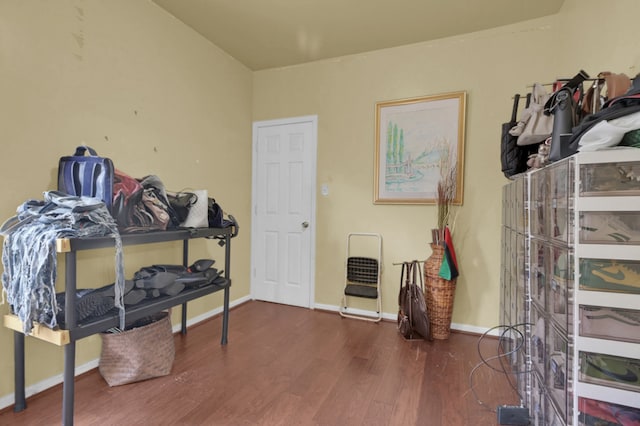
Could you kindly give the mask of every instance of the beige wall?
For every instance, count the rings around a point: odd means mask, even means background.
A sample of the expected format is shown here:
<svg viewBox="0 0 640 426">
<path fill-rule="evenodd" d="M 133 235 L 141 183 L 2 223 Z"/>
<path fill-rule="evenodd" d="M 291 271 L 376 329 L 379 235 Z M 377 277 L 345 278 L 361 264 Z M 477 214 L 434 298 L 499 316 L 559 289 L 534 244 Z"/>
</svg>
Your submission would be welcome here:
<svg viewBox="0 0 640 426">
<path fill-rule="evenodd" d="M 531 45 L 542 57 L 544 47 L 550 44 L 553 34 L 551 20 L 547 19 L 490 31 L 293 67 L 263 71 L 254 74 L 254 119 L 258 120 L 306 114 L 318 114 L 318 184 L 328 183 L 331 195 L 317 199 L 317 246 L 316 303 L 337 304 L 340 298 L 346 238 L 347 232 L 380 232 L 384 238 L 383 311 L 389 313 L 397 311 L 397 296 L 400 268 L 392 263 L 415 259 L 425 260 L 430 254 L 431 228 L 435 228 L 436 212 L 435 206 L 373 205 L 375 102 L 465 90 L 467 94 L 464 205 L 459 210 L 454 236 L 461 272 L 456 293 L 454 322 L 487 327 L 497 323 L 500 252 L 500 188 L 505 182 L 499 167 L 499 123 L 505 120 L 512 93 L 542 75 L 551 78 L 542 65 L 524 70 L 518 77 L 502 71 L 513 64 L 511 52 L 517 45 Z"/>
<path fill-rule="evenodd" d="M 42 199 L 42 191 L 55 189 L 58 157 L 72 154 L 78 144 L 87 144 L 114 161 L 116 167 L 135 177 L 156 173 L 169 189 L 204 188 L 243 225 L 248 225 L 251 187 L 251 112 L 252 76 L 250 71 L 148 0 L 4 1 L 0 5 L 0 120 L 2 156 L 0 221 L 12 216 L 17 206 L 29 198 Z M 27 387 L 62 372 L 62 348 L 27 338 Z M 83 252 L 79 257 L 79 287 L 94 287 L 114 282 L 113 250 Z M 130 278 L 140 266 L 156 263 L 181 263 L 181 243 L 126 248 L 126 276 Z M 249 293 L 249 232 L 243 232 L 233 243 L 231 300 L 237 299 Z M 13 393 L 13 340 L 11 331 L 0 326 L 0 398 Z M 91 336 L 78 343 L 78 366 L 99 357 L 99 336 Z M 191 259 L 210 257 L 223 261 L 222 251 L 214 241 L 197 241 L 192 244 Z M 189 317 L 200 315 L 221 304 L 221 293 L 189 303 Z M 0 306 L 0 315 L 8 311 L 7 304 Z"/>
<path fill-rule="evenodd" d="M 509 119 L 513 93 L 525 93 L 532 82 L 551 82 L 557 77 L 573 76 L 582 68 L 593 76 L 606 68 L 634 76 L 639 53 L 634 44 L 635 17 L 640 9 L 640 3 L 632 1 L 615 1 L 605 8 L 597 1 L 567 0 L 558 15 L 457 37 L 278 69 L 254 72 L 253 119 L 260 120 L 311 114 L 318 114 L 318 185 L 329 184 L 330 196 L 317 198 L 317 244 L 316 303 L 334 305 L 339 302 L 343 283 L 346 236 L 348 232 L 380 232 L 384 239 L 383 312 L 396 313 L 400 269 L 394 262 L 427 258 L 430 254 L 430 229 L 435 225 L 436 209 L 432 206 L 373 205 L 375 102 L 456 91 L 467 91 L 464 204 L 459 211 L 454 236 L 461 272 L 458 282 L 453 319 L 454 323 L 485 328 L 497 325 L 499 308 L 501 188 L 507 181 L 500 171 L 499 152 L 500 124 Z"/>
<path fill-rule="evenodd" d="M 535 81 L 550 81 L 559 76 L 572 76 L 581 68 L 592 74 L 605 69 L 635 75 L 639 62 L 634 27 L 640 4 L 633 0 L 615 0 L 604 5 L 594 0 L 567 0 L 558 15 L 483 32 L 292 67 L 252 73 L 147 0 L 0 1 L 0 122 L 3 165 L 0 174 L 3 183 L 0 217 L 9 218 L 26 198 L 40 198 L 44 190 L 54 189 L 58 157 L 70 154 L 78 144 L 87 143 L 114 160 L 117 167 L 135 176 L 158 174 L 170 189 L 205 188 L 242 224 L 241 234 L 233 243 L 233 300 L 249 294 L 249 242 L 251 190 L 251 121 L 316 114 L 319 118 L 318 143 L 318 185 L 329 184 L 330 196 L 317 198 L 316 303 L 336 306 L 340 298 L 346 233 L 354 231 L 372 231 L 384 234 L 384 312 L 395 312 L 399 270 L 391 263 L 413 258 L 425 259 L 429 254 L 429 231 L 435 220 L 435 208 L 428 206 L 373 205 L 374 105 L 378 101 L 463 90 L 467 92 L 464 206 L 460 210 L 454 236 L 461 267 L 454 314 L 455 323 L 483 328 L 497 324 L 500 265 L 500 189 L 506 181 L 499 166 L 499 129 L 510 113 L 511 96 Z M 62 349 L 27 338 L 27 386 L 61 373 Z M 90 286 L 113 282 L 112 251 L 103 250 L 81 254 L 80 280 Z M 179 244 L 127 249 L 127 275 L 149 262 L 180 262 Z M 0 398 L 13 392 L 12 333 L 0 327 Z M 78 342 L 78 365 L 98 357 L 99 339 L 93 336 Z M 201 314 L 220 303 L 219 295 L 191 303 L 190 317 Z M 214 243 L 196 242 L 192 257 L 221 257 Z M 2 304 L 0 314 L 9 309 Z"/>
</svg>

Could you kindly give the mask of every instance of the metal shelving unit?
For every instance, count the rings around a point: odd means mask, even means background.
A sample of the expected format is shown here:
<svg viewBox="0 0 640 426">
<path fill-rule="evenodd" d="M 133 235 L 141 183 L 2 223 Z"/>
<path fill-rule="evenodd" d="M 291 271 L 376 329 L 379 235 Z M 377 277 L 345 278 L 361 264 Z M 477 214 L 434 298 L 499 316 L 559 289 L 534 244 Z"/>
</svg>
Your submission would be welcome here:
<svg viewBox="0 0 640 426">
<path fill-rule="evenodd" d="M 35 323 L 31 336 L 64 347 L 64 361 L 62 423 L 66 425 L 73 425 L 76 340 L 104 331 L 119 325 L 119 314 L 113 312 L 98 318 L 82 323 L 77 322 L 75 316 L 75 299 L 76 289 L 77 255 L 78 251 L 114 247 L 114 240 L 108 237 L 61 239 L 57 240 L 57 252 L 65 256 L 65 323 L 64 328 L 53 330 Z M 186 335 L 187 313 L 187 302 L 220 291 L 224 292 L 221 345 L 225 345 L 227 341 L 229 309 L 231 239 L 237 235 L 237 226 L 226 228 L 202 228 L 161 231 L 121 235 L 123 245 L 135 245 L 179 241 L 183 241 L 183 264 L 188 266 L 189 250 L 189 241 L 196 238 L 219 239 L 225 248 L 224 276 L 225 282 L 218 285 L 209 285 L 199 288 L 185 290 L 174 296 L 163 296 L 142 302 L 126 309 L 126 322 L 130 323 L 149 315 L 174 306 L 182 305 L 181 332 Z M 5 315 L 4 326 L 14 330 L 15 388 L 15 402 L 14 411 L 21 411 L 26 408 L 25 391 L 25 337 L 21 321 L 13 315 Z"/>
</svg>

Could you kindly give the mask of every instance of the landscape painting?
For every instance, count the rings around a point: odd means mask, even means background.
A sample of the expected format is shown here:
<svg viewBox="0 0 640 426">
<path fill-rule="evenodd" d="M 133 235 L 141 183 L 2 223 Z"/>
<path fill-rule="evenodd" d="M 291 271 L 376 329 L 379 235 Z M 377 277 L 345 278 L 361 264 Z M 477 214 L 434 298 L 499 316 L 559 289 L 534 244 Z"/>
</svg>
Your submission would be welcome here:
<svg viewBox="0 0 640 426">
<path fill-rule="evenodd" d="M 464 139 L 466 98 L 465 91 L 394 101 L 380 102 L 376 104 L 376 144 L 375 187 L 374 204 L 436 204 L 438 182 L 443 174 L 453 173 L 455 177 L 455 193 L 454 204 L 462 204 L 463 192 Z"/>
</svg>

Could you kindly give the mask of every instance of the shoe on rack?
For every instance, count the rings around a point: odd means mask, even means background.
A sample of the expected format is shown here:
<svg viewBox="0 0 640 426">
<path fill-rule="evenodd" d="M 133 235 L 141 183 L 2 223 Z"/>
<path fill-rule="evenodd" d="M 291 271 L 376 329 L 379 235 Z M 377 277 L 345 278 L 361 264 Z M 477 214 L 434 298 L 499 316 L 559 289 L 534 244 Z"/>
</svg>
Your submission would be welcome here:
<svg viewBox="0 0 640 426">
<path fill-rule="evenodd" d="M 201 272 L 187 273 L 179 277 L 176 281 L 184 284 L 186 288 L 197 288 L 212 284 L 219 278 L 220 272 L 215 268 L 210 268 Z"/>
<path fill-rule="evenodd" d="M 187 269 L 188 272 L 203 272 L 207 270 L 212 267 L 212 266 L 215 262 L 215 260 L 211 259 L 199 259 L 190 266 Z"/>
<path fill-rule="evenodd" d="M 227 279 L 222 276 L 218 276 L 211 282 L 215 285 L 222 287 L 226 286 L 229 282 Z"/>
<path fill-rule="evenodd" d="M 640 232 L 632 228 L 623 221 L 620 217 L 615 215 L 592 214 L 581 218 L 580 235 L 580 240 L 587 242 L 614 243 L 632 243 L 630 244 L 640 243 Z"/>
<path fill-rule="evenodd" d="M 640 172 L 637 162 L 631 162 L 625 166 L 613 163 L 609 164 L 603 164 L 596 168 L 591 168 L 585 181 L 584 190 L 587 192 L 604 192 L 637 191 L 640 187 Z"/>
<path fill-rule="evenodd" d="M 161 294 L 160 290 L 158 289 L 151 289 L 149 290 L 145 290 L 146 292 L 146 298 L 150 299 L 159 297 Z"/>
<path fill-rule="evenodd" d="M 586 380 L 595 379 L 590 381 L 598 383 L 614 382 L 620 385 L 619 387 L 629 388 L 633 390 L 640 390 L 640 365 L 629 358 L 601 354 L 589 353 L 581 353 L 581 370 Z"/>
<path fill-rule="evenodd" d="M 584 336 L 610 339 L 640 343 L 640 311 L 634 310 L 595 306 L 580 306 L 580 334 Z"/>
<path fill-rule="evenodd" d="M 115 298 L 115 284 L 113 283 L 95 290 L 101 293 L 105 296 Z M 125 294 L 132 290 L 134 287 L 134 281 L 132 280 L 125 280 L 124 285 L 124 289 L 123 294 Z"/>
<path fill-rule="evenodd" d="M 137 288 L 149 290 L 150 289 L 162 289 L 171 284 L 174 283 L 178 275 L 172 272 L 158 272 L 152 275 L 143 278 L 139 278 L 135 280 L 135 285 Z"/>
<path fill-rule="evenodd" d="M 102 287 L 94 289 L 77 289 L 76 294 L 75 306 L 76 312 L 76 321 L 81 322 L 92 318 L 96 318 L 106 314 L 115 307 L 115 284 L 113 283 Z M 65 324 L 65 292 L 61 292 L 56 294 L 57 303 L 59 310 L 56 316 L 58 324 Z M 124 291 L 125 294 L 130 291 L 134 286 L 133 280 L 125 280 Z"/>
<path fill-rule="evenodd" d="M 161 294 L 170 296 L 174 296 L 178 294 L 185 288 L 185 284 L 176 281 L 171 284 L 161 289 L 160 292 Z"/>
<path fill-rule="evenodd" d="M 590 425 L 637 425 L 640 421 L 640 410 L 627 406 L 581 397 L 579 404 L 580 415 L 581 424 Z"/>
<path fill-rule="evenodd" d="M 553 388 L 562 390 L 565 389 L 566 379 L 564 368 L 565 368 L 564 361 L 565 354 L 559 352 L 555 352 L 550 355 L 550 367 L 553 374 Z"/>
<path fill-rule="evenodd" d="M 534 362 L 537 360 L 538 363 L 542 364 L 544 360 L 544 343 L 545 327 L 544 318 L 539 318 L 536 323 L 535 327 L 531 330 L 532 336 L 531 335 L 532 345 L 532 357 Z"/>
<path fill-rule="evenodd" d="M 640 274 L 630 267 L 630 265 L 621 261 L 613 261 L 585 259 L 580 259 L 580 286 L 587 290 L 596 290 L 613 291 L 629 293 L 640 293 Z"/>
<path fill-rule="evenodd" d="M 146 290 L 142 289 L 135 289 L 130 291 L 124 295 L 124 305 L 133 305 L 137 304 L 141 302 L 147 298 L 147 294 Z"/>
</svg>

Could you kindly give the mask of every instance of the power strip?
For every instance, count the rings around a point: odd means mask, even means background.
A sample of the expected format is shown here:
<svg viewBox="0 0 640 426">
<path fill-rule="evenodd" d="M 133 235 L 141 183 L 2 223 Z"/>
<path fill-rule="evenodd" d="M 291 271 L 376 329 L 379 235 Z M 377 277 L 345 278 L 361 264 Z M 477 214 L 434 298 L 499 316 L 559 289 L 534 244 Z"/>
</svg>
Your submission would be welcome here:
<svg viewBox="0 0 640 426">
<path fill-rule="evenodd" d="M 529 425 L 529 413 L 527 407 L 513 406 L 497 406 L 497 419 L 499 425 Z"/>
</svg>

